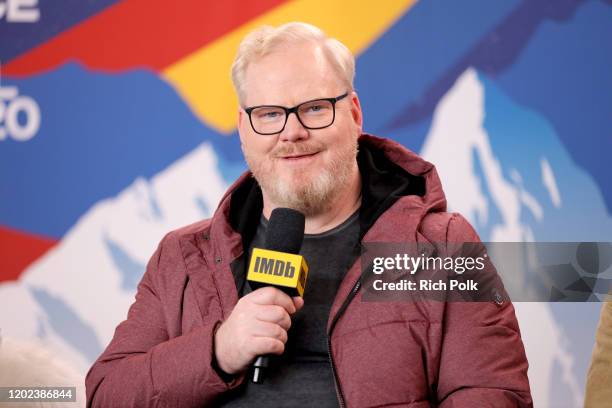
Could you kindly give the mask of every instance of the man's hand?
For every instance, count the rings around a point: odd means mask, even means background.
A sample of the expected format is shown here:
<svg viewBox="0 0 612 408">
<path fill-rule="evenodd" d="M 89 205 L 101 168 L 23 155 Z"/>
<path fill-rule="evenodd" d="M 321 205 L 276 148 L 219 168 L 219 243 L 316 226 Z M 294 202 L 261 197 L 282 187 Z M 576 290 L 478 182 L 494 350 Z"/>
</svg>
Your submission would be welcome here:
<svg viewBox="0 0 612 408">
<path fill-rule="evenodd" d="M 287 332 L 291 325 L 290 315 L 301 309 L 304 303 L 301 297 L 292 298 L 280 290 L 272 287 L 265 287 L 256 290 L 241 298 L 226 321 L 219 328 L 215 334 L 214 340 L 215 344 L 214 351 L 218 366 L 225 372 L 229 374 L 234 374 L 247 368 L 256 356 L 268 354 L 283 354 L 287 338 Z"/>
</svg>

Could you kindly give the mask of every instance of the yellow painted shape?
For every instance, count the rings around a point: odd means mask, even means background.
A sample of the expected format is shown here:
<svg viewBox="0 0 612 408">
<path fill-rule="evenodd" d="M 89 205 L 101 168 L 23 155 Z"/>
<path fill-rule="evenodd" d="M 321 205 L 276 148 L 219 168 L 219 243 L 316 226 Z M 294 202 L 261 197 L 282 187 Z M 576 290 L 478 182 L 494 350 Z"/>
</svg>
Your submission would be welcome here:
<svg viewBox="0 0 612 408">
<path fill-rule="evenodd" d="M 320 0 L 298 0 L 279 6 L 241 26 L 166 68 L 162 74 L 175 88 L 191 107 L 195 114 L 208 125 L 223 133 L 230 133 L 236 128 L 238 103 L 230 78 L 230 68 L 239 44 L 243 37 L 258 26 L 266 24 L 276 26 L 292 21 L 301 21 L 310 23 L 323 29 L 327 34 L 340 40 L 356 55 L 360 54 L 381 35 L 414 4 L 416 0 L 401 0 L 372 2 L 361 0 L 357 1 L 343 0 L 326 1 Z"/>
</svg>

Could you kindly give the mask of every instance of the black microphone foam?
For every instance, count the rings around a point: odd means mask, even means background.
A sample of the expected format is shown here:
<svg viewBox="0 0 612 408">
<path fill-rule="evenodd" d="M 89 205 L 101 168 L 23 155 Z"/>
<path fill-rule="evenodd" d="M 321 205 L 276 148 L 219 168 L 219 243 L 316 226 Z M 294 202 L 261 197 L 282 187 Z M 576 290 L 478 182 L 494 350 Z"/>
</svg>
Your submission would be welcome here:
<svg viewBox="0 0 612 408">
<path fill-rule="evenodd" d="M 288 208 L 277 208 L 272 211 L 266 231 L 265 240 L 265 249 L 294 254 L 298 254 L 303 243 L 305 224 L 305 217 L 301 212 Z"/>
</svg>

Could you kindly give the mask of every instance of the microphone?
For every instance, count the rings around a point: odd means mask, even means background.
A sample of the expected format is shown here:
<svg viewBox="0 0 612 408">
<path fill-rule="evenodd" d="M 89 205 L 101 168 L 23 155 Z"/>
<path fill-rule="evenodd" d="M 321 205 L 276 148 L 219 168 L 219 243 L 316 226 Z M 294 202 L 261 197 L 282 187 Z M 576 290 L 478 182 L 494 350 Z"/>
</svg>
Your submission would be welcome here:
<svg viewBox="0 0 612 408">
<path fill-rule="evenodd" d="M 253 289 L 268 286 L 276 287 L 291 296 L 298 296 L 303 297 L 308 273 L 308 267 L 306 261 L 299 253 L 304 238 L 305 218 L 303 214 L 295 210 L 287 208 L 277 208 L 272 211 L 266 232 L 264 244 L 264 248 L 253 248 L 247 276 L 248 281 Z M 269 364 L 269 357 L 265 355 L 256 358 L 253 364 L 253 371 L 252 382 L 258 384 L 263 383 L 265 371 Z"/>
</svg>

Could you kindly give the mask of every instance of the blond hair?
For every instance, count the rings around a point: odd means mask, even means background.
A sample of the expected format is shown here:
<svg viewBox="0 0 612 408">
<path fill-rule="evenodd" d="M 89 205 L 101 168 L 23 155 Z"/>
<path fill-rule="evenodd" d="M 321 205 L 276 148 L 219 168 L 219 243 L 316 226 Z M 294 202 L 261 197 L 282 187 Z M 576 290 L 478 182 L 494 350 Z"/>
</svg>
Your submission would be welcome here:
<svg viewBox="0 0 612 408">
<path fill-rule="evenodd" d="M 292 43 L 311 42 L 321 45 L 328 60 L 336 71 L 348 90 L 353 90 L 353 84 L 355 72 L 355 58 L 349 49 L 337 39 L 329 37 L 320 29 L 310 24 L 299 22 L 290 22 L 275 28 L 271 26 L 262 26 L 251 32 L 242 40 L 231 68 L 232 81 L 240 101 L 244 102 L 245 92 L 244 86 L 246 70 L 249 64 L 271 53 L 281 45 Z"/>
</svg>

